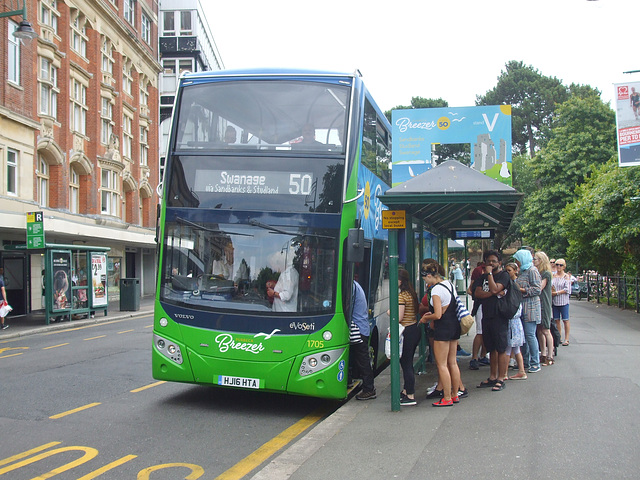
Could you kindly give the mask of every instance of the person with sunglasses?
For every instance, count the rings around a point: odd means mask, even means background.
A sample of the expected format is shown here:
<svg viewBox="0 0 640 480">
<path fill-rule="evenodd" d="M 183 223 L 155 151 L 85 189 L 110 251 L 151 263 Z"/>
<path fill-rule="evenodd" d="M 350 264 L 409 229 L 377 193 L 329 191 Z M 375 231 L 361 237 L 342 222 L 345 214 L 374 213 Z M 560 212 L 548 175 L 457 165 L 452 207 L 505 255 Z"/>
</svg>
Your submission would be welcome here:
<svg viewBox="0 0 640 480">
<path fill-rule="evenodd" d="M 465 390 L 461 380 L 460 373 L 456 358 L 458 341 L 460 337 L 461 329 L 456 312 L 456 297 L 454 284 L 445 279 L 444 268 L 435 261 L 422 265 L 421 274 L 426 284 L 431 287 L 430 312 L 425 313 L 420 319 L 420 323 L 430 323 L 434 330 L 434 356 L 438 372 L 438 384 L 442 386 L 443 397 L 431 405 L 435 407 L 448 407 L 459 402 L 459 391 Z"/>
<path fill-rule="evenodd" d="M 561 325 L 564 324 L 564 340 L 562 340 L 562 346 L 569 346 L 570 323 L 569 322 L 569 299 L 571 292 L 571 284 L 570 277 L 565 273 L 566 263 L 565 259 L 559 258 L 555 262 L 556 271 L 552 279 L 552 300 L 553 318 L 556 323 L 557 328 L 560 333 L 562 332 Z"/>
</svg>

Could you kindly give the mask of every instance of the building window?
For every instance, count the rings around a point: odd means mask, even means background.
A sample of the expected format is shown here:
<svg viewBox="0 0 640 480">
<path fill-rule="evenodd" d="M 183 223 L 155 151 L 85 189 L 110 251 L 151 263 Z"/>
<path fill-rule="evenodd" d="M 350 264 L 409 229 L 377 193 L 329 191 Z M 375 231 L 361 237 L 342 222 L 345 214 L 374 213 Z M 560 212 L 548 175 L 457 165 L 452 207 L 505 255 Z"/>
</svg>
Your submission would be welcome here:
<svg viewBox="0 0 640 480">
<path fill-rule="evenodd" d="M 42 24 L 47 26 L 51 28 L 56 35 L 57 33 L 57 22 L 59 13 L 56 8 L 56 0 L 41 0 L 40 5 L 41 5 L 40 12 L 40 20 Z"/>
<path fill-rule="evenodd" d="M 180 11 L 180 35 L 188 36 L 193 35 L 192 22 L 192 11 Z"/>
<path fill-rule="evenodd" d="M 129 61 L 125 61 L 123 71 L 123 91 L 131 96 L 132 94 L 133 77 L 131 64 Z"/>
<path fill-rule="evenodd" d="M 151 45 L 151 21 L 143 12 L 141 15 L 141 38 L 149 45 Z"/>
<path fill-rule="evenodd" d="M 71 24 L 71 48 L 83 57 L 87 58 L 86 57 L 87 48 L 87 44 L 88 38 L 86 34 L 86 20 L 82 14 L 78 14 L 75 18 Z"/>
<path fill-rule="evenodd" d="M 57 118 L 57 97 L 59 90 L 57 87 L 57 68 L 47 59 L 40 57 L 40 68 L 38 80 L 40 91 L 40 114 L 52 117 L 53 118 Z"/>
<path fill-rule="evenodd" d="M 133 137 L 132 129 L 133 119 L 127 113 L 123 113 L 123 133 L 122 152 L 122 156 L 127 159 L 131 160 L 132 145 Z"/>
<path fill-rule="evenodd" d="M 101 100 L 102 105 L 101 108 L 101 144 L 107 145 L 110 141 L 113 130 L 114 123 L 113 120 L 113 105 L 111 101 L 106 97 L 102 97 Z"/>
<path fill-rule="evenodd" d="M 101 68 L 103 72 L 113 75 L 113 66 L 114 62 L 113 55 L 113 46 L 111 42 L 107 37 L 103 37 L 101 49 L 102 59 L 102 64 Z"/>
<path fill-rule="evenodd" d="M 18 152 L 10 148 L 7 151 L 7 193 L 10 195 L 18 195 Z"/>
<path fill-rule="evenodd" d="M 69 194 L 70 192 L 69 205 L 69 209 L 71 213 L 79 213 L 79 191 L 80 187 L 79 182 L 79 175 L 73 167 L 70 167 L 70 181 L 69 188 L 70 186 Z"/>
<path fill-rule="evenodd" d="M 87 87 L 73 78 L 72 83 L 71 114 L 71 129 L 76 132 L 85 135 L 86 131 L 86 115 L 88 108 L 86 102 Z"/>
<path fill-rule="evenodd" d="M 19 28 L 17 23 L 9 20 L 8 37 L 8 80 L 16 84 L 20 85 L 20 42 L 18 38 L 14 37 L 13 33 Z"/>
<path fill-rule="evenodd" d="M 148 84 L 144 84 L 140 89 L 140 93 L 139 100 L 140 105 L 148 106 L 148 100 L 149 96 L 148 89 Z"/>
<path fill-rule="evenodd" d="M 135 16 L 136 0 L 124 0 L 124 18 L 133 26 L 135 26 Z"/>
<path fill-rule="evenodd" d="M 37 171 L 37 182 L 38 204 L 43 207 L 48 207 L 49 187 L 49 166 L 45 160 L 42 155 L 39 155 L 39 167 Z"/>
<path fill-rule="evenodd" d="M 163 15 L 163 36 L 176 36 L 175 21 L 175 12 L 165 11 Z"/>
<path fill-rule="evenodd" d="M 148 165 L 148 129 L 145 127 L 140 127 L 140 165 Z"/>
<path fill-rule="evenodd" d="M 118 203 L 119 199 L 118 178 L 117 172 L 103 168 L 101 175 L 102 184 L 101 187 L 102 192 L 101 193 L 102 200 L 101 207 L 101 212 L 104 214 L 116 216 L 118 215 Z"/>
</svg>

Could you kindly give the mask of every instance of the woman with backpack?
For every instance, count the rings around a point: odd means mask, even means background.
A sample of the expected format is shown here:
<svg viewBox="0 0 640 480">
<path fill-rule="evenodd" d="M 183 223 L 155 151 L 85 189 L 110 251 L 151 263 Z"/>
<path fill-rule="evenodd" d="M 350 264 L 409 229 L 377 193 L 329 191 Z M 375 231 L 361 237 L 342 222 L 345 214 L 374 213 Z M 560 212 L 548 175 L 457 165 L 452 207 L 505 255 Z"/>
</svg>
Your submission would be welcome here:
<svg viewBox="0 0 640 480">
<path fill-rule="evenodd" d="M 459 386 L 462 385 L 457 360 L 457 347 L 461 329 L 456 313 L 456 307 L 455 286 L 445 278 L 444 268 L 434 261 L 422 265 L 421 274 L 427 285 L 432 286 L 430 303 L 431 311 L 423 315 L 420 320 L 421 323 L 430 323 L 434 331 L 434 355 L 438 371 L 438 384 L 442 386 L 443 397 L 432 405 L 436 407 L 447 407 L 459 402 Z"/>
<path fill-rule="evenodd" d="M 533 258 L 529 250 L 521 249 L 516 252 L 513 257 L 520 269 L 520 273 L 516 282 L 520 288 L 523 298 L 522 305 L 523 309 L 522 314 L 522 321 L 525 334 L 525 343 L 523 346 L 523 356 L 525 365 L 528 369 L 528 373 L 535 373 L 541 371 L 539 345 L 536 334 L 537 327 L 541 322 L 541 306 L 540 302 L 541 286 L 541 276 L 537 269 L 533 265 Z"/>
</svg>

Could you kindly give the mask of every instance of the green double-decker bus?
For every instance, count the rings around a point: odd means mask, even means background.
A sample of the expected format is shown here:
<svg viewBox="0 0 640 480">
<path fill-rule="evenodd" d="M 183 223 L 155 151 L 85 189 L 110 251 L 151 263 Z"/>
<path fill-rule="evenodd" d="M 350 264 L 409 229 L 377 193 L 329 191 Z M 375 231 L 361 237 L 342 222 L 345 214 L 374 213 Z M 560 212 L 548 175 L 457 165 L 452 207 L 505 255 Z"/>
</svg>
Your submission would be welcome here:
<svg viewBox="0 0 640 480">
<path fill-rule="evenodd" d="M 349 373 L 349 334 L 352 282 L 355 278 L 367 293 L 372 329 L 370 348 L 372 362 L 379 368 L 386 359 L 382 348 L 388 325 L 388 269 L 387 236 L 381 225 L 382 205 L 376 197 L 387 189 L 391 179 L 391 126 L 368 92 L 359 75 L 306 71 L 247 70 L 184 74 L 179 81 L 167 152 L 158 225 L 158 277 L 152 355 L 153 375 L 155 379 L 339 399 L 346 398 Z"/>
</svg>

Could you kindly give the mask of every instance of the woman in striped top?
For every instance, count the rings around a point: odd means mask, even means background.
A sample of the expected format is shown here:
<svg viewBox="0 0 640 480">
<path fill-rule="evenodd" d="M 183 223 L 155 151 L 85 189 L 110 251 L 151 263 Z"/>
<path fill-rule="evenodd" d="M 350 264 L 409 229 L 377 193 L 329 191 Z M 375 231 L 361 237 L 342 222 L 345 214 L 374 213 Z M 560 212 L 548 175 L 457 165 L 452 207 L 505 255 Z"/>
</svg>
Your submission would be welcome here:
<svg viewBox="0 0 640 480">
<path fill-rule="evenodd" d="M 562 333 L 561 324 L 564 323 L 564 338 L 562 345 L 569 346 L 569 335 L 570 331 L 569 314 L 569 299 L 571 292 L 571 285 L 570 276 L 565 273 L 566 263 L 564 259 L 561 258 L 556 260 L 556 271 L 552 279 L 552 290 L 553 318 L 556 323 L 558 331 Z"/>
<path fill-rule="evenodd" d="M 399 291 L 399 314 L 400 324 L 405 327 L 403 333 L 403 342 L 400 363 L 403 373 L 404 387 L 401 393 L 401 405 L 416 405 L 415 394 L 415 376 L 413 364 L 415 351 L 420 341 L 421 334 L 417 324 L 418 300 L 415 290 L 411 282 L 409 272 L 404 269 L 399 269 L 398 275 Z"/>
</svg>

